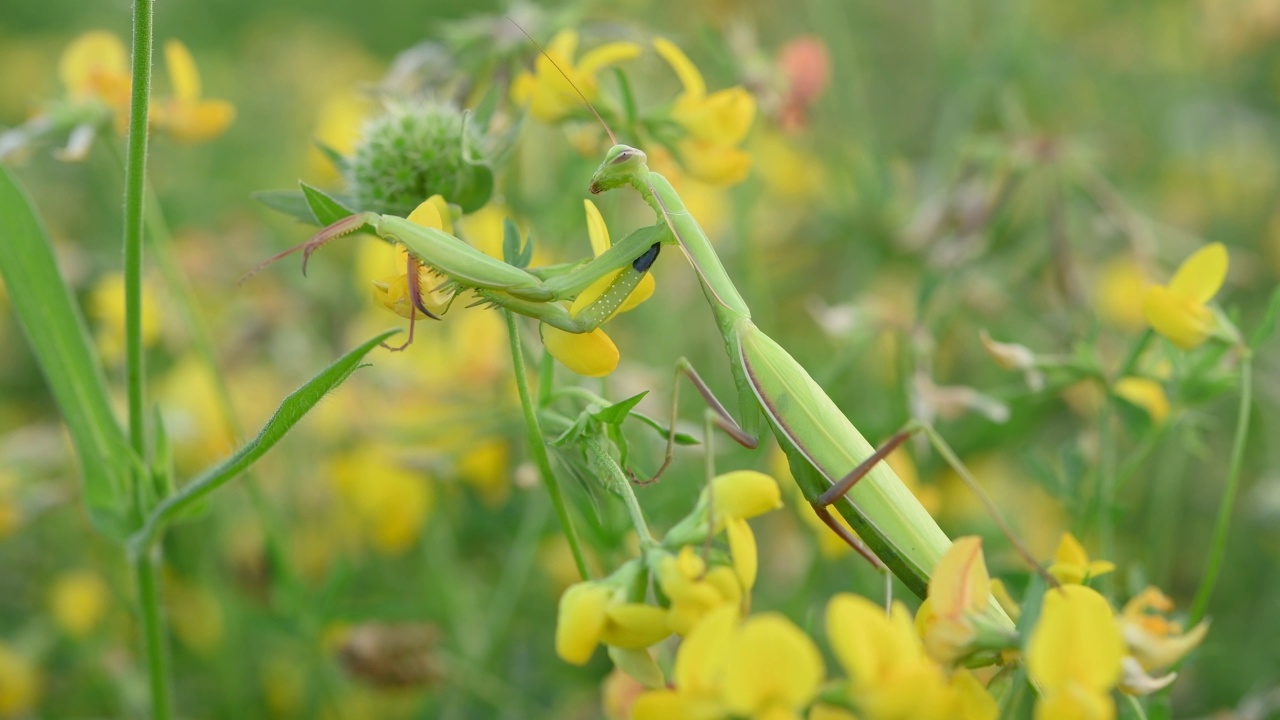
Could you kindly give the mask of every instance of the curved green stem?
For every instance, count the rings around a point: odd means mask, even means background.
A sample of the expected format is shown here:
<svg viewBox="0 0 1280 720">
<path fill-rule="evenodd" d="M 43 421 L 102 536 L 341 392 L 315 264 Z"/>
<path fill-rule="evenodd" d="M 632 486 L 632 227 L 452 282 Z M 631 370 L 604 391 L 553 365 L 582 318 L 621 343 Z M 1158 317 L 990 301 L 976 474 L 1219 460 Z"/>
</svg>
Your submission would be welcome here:
<svg viewBox="0 0 1280 720">
<path fill-rule="evenodd" d="M 1249 426 L 1252 390 L 1251 358 L 1249 350 L 1244 348 L 1241 361 L 1241 388 L 1237 419 L 1237 426 L 1231 454 L 1228 475 L 1211 542 L 1206 569 L 1190 609 L 1188 627 L 1194 627 L 1204 616 L 1224 559 L 1231 517 L 1238 489 Z"/>
<path fill-rule="evenodd" d="M 514 314 L 504 308 L 503 313 L 507 324 L 515 377 L 527 429 L 527 437 L 532 455 L 542 480 L 550 496 L 562 529 L 568 542 L 581 578 L 585 580 L 590 578 L 578 536 L 573 524 L 558 481 L 551 467 L 545 441 L 539 425 L 536 409 L 530 391 L 519 333 Z"/>
</svg>

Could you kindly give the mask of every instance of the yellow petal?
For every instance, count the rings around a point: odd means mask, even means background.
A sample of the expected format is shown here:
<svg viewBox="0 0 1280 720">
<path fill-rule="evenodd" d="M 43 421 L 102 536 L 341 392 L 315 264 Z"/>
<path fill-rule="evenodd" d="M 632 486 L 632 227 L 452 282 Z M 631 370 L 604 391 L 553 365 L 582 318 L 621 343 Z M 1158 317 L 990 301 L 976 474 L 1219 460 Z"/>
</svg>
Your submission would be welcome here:
<svg viewBox="0 0 1280 720">
<path fill-rule="evenodd" d="M 611 247 L 611 242 L 607 226 L 601 214 L 595 204 L 589 199 L 584 199 L 584 207 L 586 215 L 590 242 L 594 256 L 598 257 Z"/>
<path fill-rule="evenodd" d="M 721 186 L 730 186 L 745 180 L 751 169 L 752 161 L 750 155 L 733 145 L 712 141 L 685 139 L 678 144 L 682 164 L 689 175 L 705 183 Z"/>
<path fill-rule="evenodd" d="M 777 483 L 771 476 L 752 470 L 741 470 L 718 475 L 712 482 L 712 492 L 715 516 L 720 520 L 731 518 L 752 518 L 778 508 L 782 506 L 781 492 Z"/>
<path fill-rule="evenodd" d="M 555 641 L 557 655 L 566 662 L 577 665 L 583 665 L 589 660 L 600 639 L 606 620 L 605 609 L 611 592 L 609 588 L 593 582 L 582 582 L 569 587 L 560 598 L 557 620 Z"/>
<path fill-rule="evenodd" d="M 445 219 L 449 213 L 447 205 L 440 195 L 434 195 L 424 201 L 407 217 L 409 221 L 424 227 L 442 230 L 449 232 Z"/>
<path fill-rule="evenodd" d="M 573 372 L 589 377 L 602 377 L 614 372 L 620 360 L 620 354 L 616 346 L 604 331 L 598 328 L 588 333 L 570 333 L 545 324 L 540 324 L 540 334 L 544 345 L 549 353 Z"/>
<path fill-rule="evenodd" d="M 695 626 L 682 643 L 676 658 L 674 670 L 676 685 L 681 691 L 696 694 L 712 694 L 716 691 L 720 675 L 729 650 L 729 642 L 737 628 L 740 613 L 736 607 L 725 605 L 710 612 Z"/>
<path fill-rule="evenodd" d="M 653 44 L 656 50 L 673 69 L 679 78 L 684 88 L 684 97 L 699 100 L 706 96 L 706 89 L 705 82 L 698 70 L 684 53 L 674 44 L 664 38 L 655 38 Z"/>
<path fill-rule="evenodd" d="M 1019 604 L 1012 596 L 1002 581 L 994 578 L 991 582 L 991 591 L 993 596 L 997 601 L 1001 607 L 1016 623 L 1020 617 L 1021 612 L 1021 608 Z"/>
<path fill-rule="evenodd" d="M 632 720 L 722 720 L 723 712 L 717 703 L 710 699 L 695 697 L 669 690 L 657 690 L 642 694 L 636 701 L 632 708 L 631 715 Z"/>
<path fill-rule="evenodd" d="M 1163 422 L 1168 414 L 1170 405 L 1162 384 L 1148 378 L 1130 377 L 1125 377 L 1116 382 L 1113 389 L 1117 396 L 1143 409 L 1153 421 L 1158 424 Z"/>
<path fill-rule="evenodd" d="M 73 99 L 79 99 L 96 94 L 98 78 L 108 77 L 129 76 L 128 56 L 124 44 L 113 34 L 107 31 L 95 30 L 80 35 L 69 44 L 60 57 L 58 69 L 59 77 Z"/>
<path fill-rule="evenodd" d="M 1120 677 L 1124 645 L 1111 608 L 1099 593 L 1083 585 L 1066 585 L 1046 592 L 1042 614 L 1029 639 L 1027 653 L 1027 668 L 1034 681 L 1047 692 L 1077 686 L 1091 691 L 1105 692 L 1114 686 Z"/>
<path fill-rule="evenodd" d="M 585 53 L 576 65 L 578 72 L 587 76 L 594 76 L 601 68 L 638 57 L 642 54 L 642 48 L 635 43 L 622 41 L 607 43 Z"/>
<path fill-rule="evenodd" d="M 958 720 L 995 720 L 999 713 L 999 708 L 996 701 L 971 672 L 964 670 L 959 670 L 952 677 L 951 686 L 955 694 L 957 707 L 956 716 Z"/>
<path fill-rule="evenodd" d="M 1036 701 L 1034 720 L 1113 720 L 1115 713 L 1114 702 L 1109 694 L 1077 686 L 1047 691 Z"/>
<path fill-rule="evenodd" d="M 606 644 L 627 649 L 640 649 L 647 648 L 662 640 L 671 634 L 666 622 L 667 613 L 665 609 L 640 603 L 615 603 L 608 606 L 605 611 L 606 623 L 600 639 Z"/>
<path fill-rule="evenodd" d="M 1143 296 L 1143 314 L 1152 328 L 1181 348 L 1189 350 L 1203 343 L 1211 330 L 1214 318 L 1212 313 L 1202 304 L 1174 293 L 1169 288 L 1162 286 L 1151 286 L 1146 289 Z"/>
<path fill-rule="evenodd" d="M 206 141 L 223 134 L 235 119 L 235 108 L 227 101 L 214 99 L 195 102 L 175 102 L 165 106 L 155 122 L 155 126 L 162 127 L 171 136 L 180 141 L 193 143 Z"/>
<path fill-rule="evenodd" d="M 991 581 L 983 558 L 981 538 L 977 536 L 967 536 L 956 539 L 937 564 L 930 580 L 928 596 L 933 602 L 934 611 L 943 616 L 957 617 L 967 613 L 979 613 L 986 607 L 991 591 Z"/>
<path fill-rule="evenodd" d="M 572 29 L 563 29 L 556 34 L 548 44 L 546 48 L 547 53 L 555 58 L 557 63 L 569 63 L 575 54 L 578 42 L 578 33 Z M 540 59 L 546 59 L 540 55 Z"/>
<path fill-rule="evenodd" d="M 181 101 L 194 101 L 199 99 L 201 95 L 201 87 L 199 73 L 193 57 L 188 48 L 178 40 L 168 40 L 165 45 L 164 49 L 173 97 Z"/>
<path fill-rule="evenodd" d="M 777 613 L 765 613 L 748 618 L 729 643 L 723 679 L 722 696 L 729 710 L 738 715 L 752 715 L 772 708 L 797 709 L 808 704 L 816 693 L 823 678 L 823 666 L 820 654 L 812 640 L 789 620 Z"/>
<path fill-rule="evenodd" d="M 749 592 L 753 588 L 758 569 L 758 560 L 757 547 L 753 533 L 747 521 L 740 518 L 732 518 L 725 525 L 734 567 L 743 589 Z"/>
<path fill-rule="evenodd" d="M 1228 254 L 1223 244 L 1213 243 L 1199 249 L 1185 260 L 1179 267 L 1168 285 L 1168 289 L 1174 294 L 1199 304 L 1205 304 L 1217 294 L 1225 279 L 1229 262 Z"/>
<path fill-rule="evenodd" d="M 695 101 L 686 99 L 677 103 L 671 116 L 684 127 L 694 139 L 729 145 L 737 145 L 745 138 L 752 124 L 756 109 L 756 99 L 744 88 L 738 86 L 718 91 L 703 99 Z"/>
</svg>

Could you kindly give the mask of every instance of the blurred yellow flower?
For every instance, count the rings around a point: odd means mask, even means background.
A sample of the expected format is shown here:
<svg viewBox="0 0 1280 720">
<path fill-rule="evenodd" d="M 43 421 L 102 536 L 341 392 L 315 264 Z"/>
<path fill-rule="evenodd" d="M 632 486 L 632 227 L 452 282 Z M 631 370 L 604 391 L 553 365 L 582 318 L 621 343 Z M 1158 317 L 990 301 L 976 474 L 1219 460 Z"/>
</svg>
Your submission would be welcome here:
<svg viewBox="0 0 1280 720">
<path fill-rule="evenodd" d="M 1048 569 L 1049 573 L 1060 582 L 1066 584 L 1082 584 L 1088 580 L 1113 571 L 1115 567 L 1114 563 L 1104 560 L 1089 560 L 1088 554 L 1078 540 L 1069 532 L 1065 532 L 1061 538 L 1053 562 Z"/>
<path fill-rule="evenodd" d="M 169 40 L 164 47 L 167 68 L 169 74 L 172 97 L 157 102 L 151 120 L 156 128 L 165 130 L 176 139 L 187 142 L 200 142 L 212 139 L 222 134 L 234 120 L 236 109 L 226 100 L 202 98 L 200 77 L 193 57 L 187 47 L 178 40 Z"/>
<path fill-rule="evenodd" d="M 620 354 L 616 346 L 606 333 L 598 327 L 587 333 L 571 333 L 542 322 L 539 327 L 540 336 L 548 352 L 575 373 L 589 377 L 602 377 L 614 372 L 620 359 Z M 606 224 L 593 202 L 587 198 L 584 203 L 590 240 L 594 256 L 598 257 L 612 246 Z M 572 303 L 569 312 L 574 317 L 601 297 L 615 279 L 630 268 L 622 268 L 601 278 L 584 289 Z M 651 272 L 647 272 L 627 297 L 603 322 L 642 303 L 654 293 L 655 283 Z"/>
<path fill-rule="evenodd" d="M 575 64 L 574 59 L 579 39 L 576 30 L 562 30 L 546 45 L 545 54 L 537 55 L 533 72 L 523 71 L 516 76 L 511 87 L 512 98 L 515 103 L 528 106 L 532 115 L 544 122 L 553 123 L 580 109 L 585 110 L 579 92 L 593 103 L 598 95 L 597 73 L 605 67 L 637 57 L 641 54 L 641 47 L 631 42 L 613 42 L 602 45 L 586 53 Z"/>
<path fill-rule="evenodd" d="M 43 682 L 40 672 L 28 659 L 6 643 L 0 640 L 0 717 L 16 717 L 25 716 L 33 710 L 40 696 Z"/>
<path fill-rule="evenodd" d="M 1149 283 L 1141 267 L 1131 256 L 1123 255 L 1107 261 L 1099 271 L 1093 292 L 1095 307 L 1101 319 L 1122 330 L 1131 331 L 1141 330 L 1146 324 L 1140 305 L 1134 302 L 1134 298 L 1141 296 Z"/>
<path fill-rule="evenodd" d="M 1099 593 L 1083 585 L 1066 585 L 1046 592 L 1041 617 L 1029 637 L 1026 660 L 1028 673 L 1042 692 L 1035 707 L 1037 720 L 1108 719 L 1114 716 L 1114 703 L 1109 693 L 1119 680 L 1124 647 L 1111 608 Z"/>
<path fill-rule="evenodd" d="M 98 101 L 111 110 L 123 129 L 129 113 L 131 79 L 128 54 L 124 44 L 111 32 L 100 30 L 93 30 L 78 36 L 65 48 L 58 62 L 58 73 L 70 100 L 77 102 Z"/>
<path fill-rule="evenodd" d="M 1205 306 L 1220 289 L 1226 277 L 1229 259 L 1225 247 L 1220 243 L 1213 243 L 1196 251 L 1181 264 L 1168 285 L 1153 285 L 1147 288 L 1142 298 L 1142 308 L 1145 317 L 1153 329 L 1183 349 L 1191 349 L 1203 343 L 1215 327 L 1214 313 Z"/>
<path fill-rule="evenodd" d="M 96 572 L 89 570 L 78 570 L 62 574 L 53 581 L 49 597 L 50 609 L 56 625 L 64 632 L 74 637 L 83 637 L 91 633 L 99 624 L 105 615 L 109 600 L 109 590 L 106 584 Z"/>
<path fill-rule="evenodd" d="M 1115 395 L 1143 409 L 1155 424 L 1160 424 L 1167 418 L 1170 408 L 1170 404 L 1162 384 L 1149 378 L 1133 377 L 1126 377 L 1117 381 L 1113 387 Z"/>
<path fill-rule="evenodd" d="M 225 634 L 225 618 L 221 601 L 212 589 L 204 585 L 167 575 L 164 585 L 165 605 L 174 635 L 191 651 L 201 656 L 211 656 L 219 650 Z"/>
<path fill-rule="evenodd" d="M 689 633 L 676 655 L 674 688 L 651 691 L 639 696 L 633 708 L 633 720 L 656 720 L 668 718 L 719 718 L 730 716 L 757 719 L 800 718 L 800 711 L 812 701 L 823 678 L 822 658 L 814 642 L 784 616 L 774 613 L 753 616 L 740 623 L 738 609 L 731 607 L 722 607 L 709 614 Z"/>
<path fill-rule="evenodd" d="M 331 464 L 332 478 L 349 511 L 357 522 L 363 536 L 374 549 L 385 554 L 394 555 L 402 553 L 416 542 L 427 520 L 433 501 L 432 488 L 426 478 L 405 468 L 396 460 L 390 447 L 374 444 L 365 444 L 335 458 Z"/>
<path fill-rule="evenodd" d="M 125 282 L 122 272 L 111 272 L 99 278 L 88 295 L 88 313 L 96 322 L 95 340 L 100 354 L 107 363 L 115 364 L 123 361 L 125 349 Z M 153 346 L 161 338 L 162 318 L 157 298 L 157 288 L 154 283 L 144 279 L 142 291 L 141 326 L 142 343 L 146 347 Z"/>
<path fill-rule="evenodd" d="M 482 501 L 491 506 L 501 505 L 509 496 L 511 485 L 509 467 L 509 449 L 506 440 L 499 438 L 488 438 L 480 441 L 462 454 L 458 461 L 457 470 L 462 479 L 476 491 Z"/>
<path fill-rule="evenodd" d="M 696 67 L 676 45 L 662 37 L 654 40 L 654 48 L 669 63 L 683 84 L 683 92 L 676 100 L 671 112 L 671 118 L 685 129 L 687 136 L 676 145 L 681 163 L 692 177 L 717 185 L 734 185 L 745 179 L 751 168 L 751 156 L 738 147 L 750 130 L 756 110 L 755 98 L 742 85 L 708 94 L 705 81 Z"/>
</svg>

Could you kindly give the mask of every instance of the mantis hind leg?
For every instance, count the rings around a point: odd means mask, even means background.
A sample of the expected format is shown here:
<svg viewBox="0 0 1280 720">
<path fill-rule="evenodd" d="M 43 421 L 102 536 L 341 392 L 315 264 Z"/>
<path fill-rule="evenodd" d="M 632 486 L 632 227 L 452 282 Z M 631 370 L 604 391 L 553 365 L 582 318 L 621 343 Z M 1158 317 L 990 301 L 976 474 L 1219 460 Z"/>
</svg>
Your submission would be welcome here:
<svg viewBox="0 0 1280 720">
<path fill-rule="evenodd" d="M 678 415 L 680 380 L 682 376 L 688 379 L 707 405 L 705 412 L 707 432 L 707 456 L 711 457 L 710 444 L 713 427 L 719 429 L 740 445 L 748 449 L 755 449 L 759 443 L 758 430 L 749 431 L 736 421 L 697 372 L 686 357 L 677 359 L 671 400 L 668 435 L 663 462 L 655 473 L 646 480 L 634 480 L 637 484 L 646 485 L 658 481 L 674 459 L 675 450 L 676 422 Z"/>
</svg>

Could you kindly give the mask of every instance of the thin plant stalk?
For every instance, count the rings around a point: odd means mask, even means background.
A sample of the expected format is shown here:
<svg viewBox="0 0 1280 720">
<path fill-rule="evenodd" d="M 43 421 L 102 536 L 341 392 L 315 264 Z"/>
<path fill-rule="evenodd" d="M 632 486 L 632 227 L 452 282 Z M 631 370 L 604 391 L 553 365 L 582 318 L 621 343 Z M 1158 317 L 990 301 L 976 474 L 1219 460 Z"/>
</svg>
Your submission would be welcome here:
<svg viewBox="0 0 1280 720">
<path fill-rule="evenodd" d="M 1225 555 L 1227 538 L 1241 474 L 1249 427 L 1252 398 L 1252 380 L 1251 357 L 1248 349 L 1244 347 L 1241 362 L 1241 387 L 1236 430 L 1231 453 L 1226 484 L 1216 520 L 1205 571 L 1190 609 L 1188 627 L 1193 627 L 1205 616 Z"/>
<path fill-rule="evenodd" d="M 581 578 L 585 580 L 590 578 L 578 536 L 572 522 L 557 478 L 552 469 L 529 386 L 521 341 L 514 314 L 508 310 L 503 310 L 507 325 L 516 382 L 527 429 L 527 437 L 535 464 L 551 499 L 563 532 L 569 545 Z"/>
<path fill-rule="evenodd" d="M 151 703 L 151 719 L 156 720 L 168 720 L 171 716 L 170 684 L 165 633 L 161 619 L 161 597 L 157 574 L 157 563 L 154 549 L 147 548 L 132 556 L 132 563 L 146 653 L 148 660 L 148 675 Z"/>
</svg>

